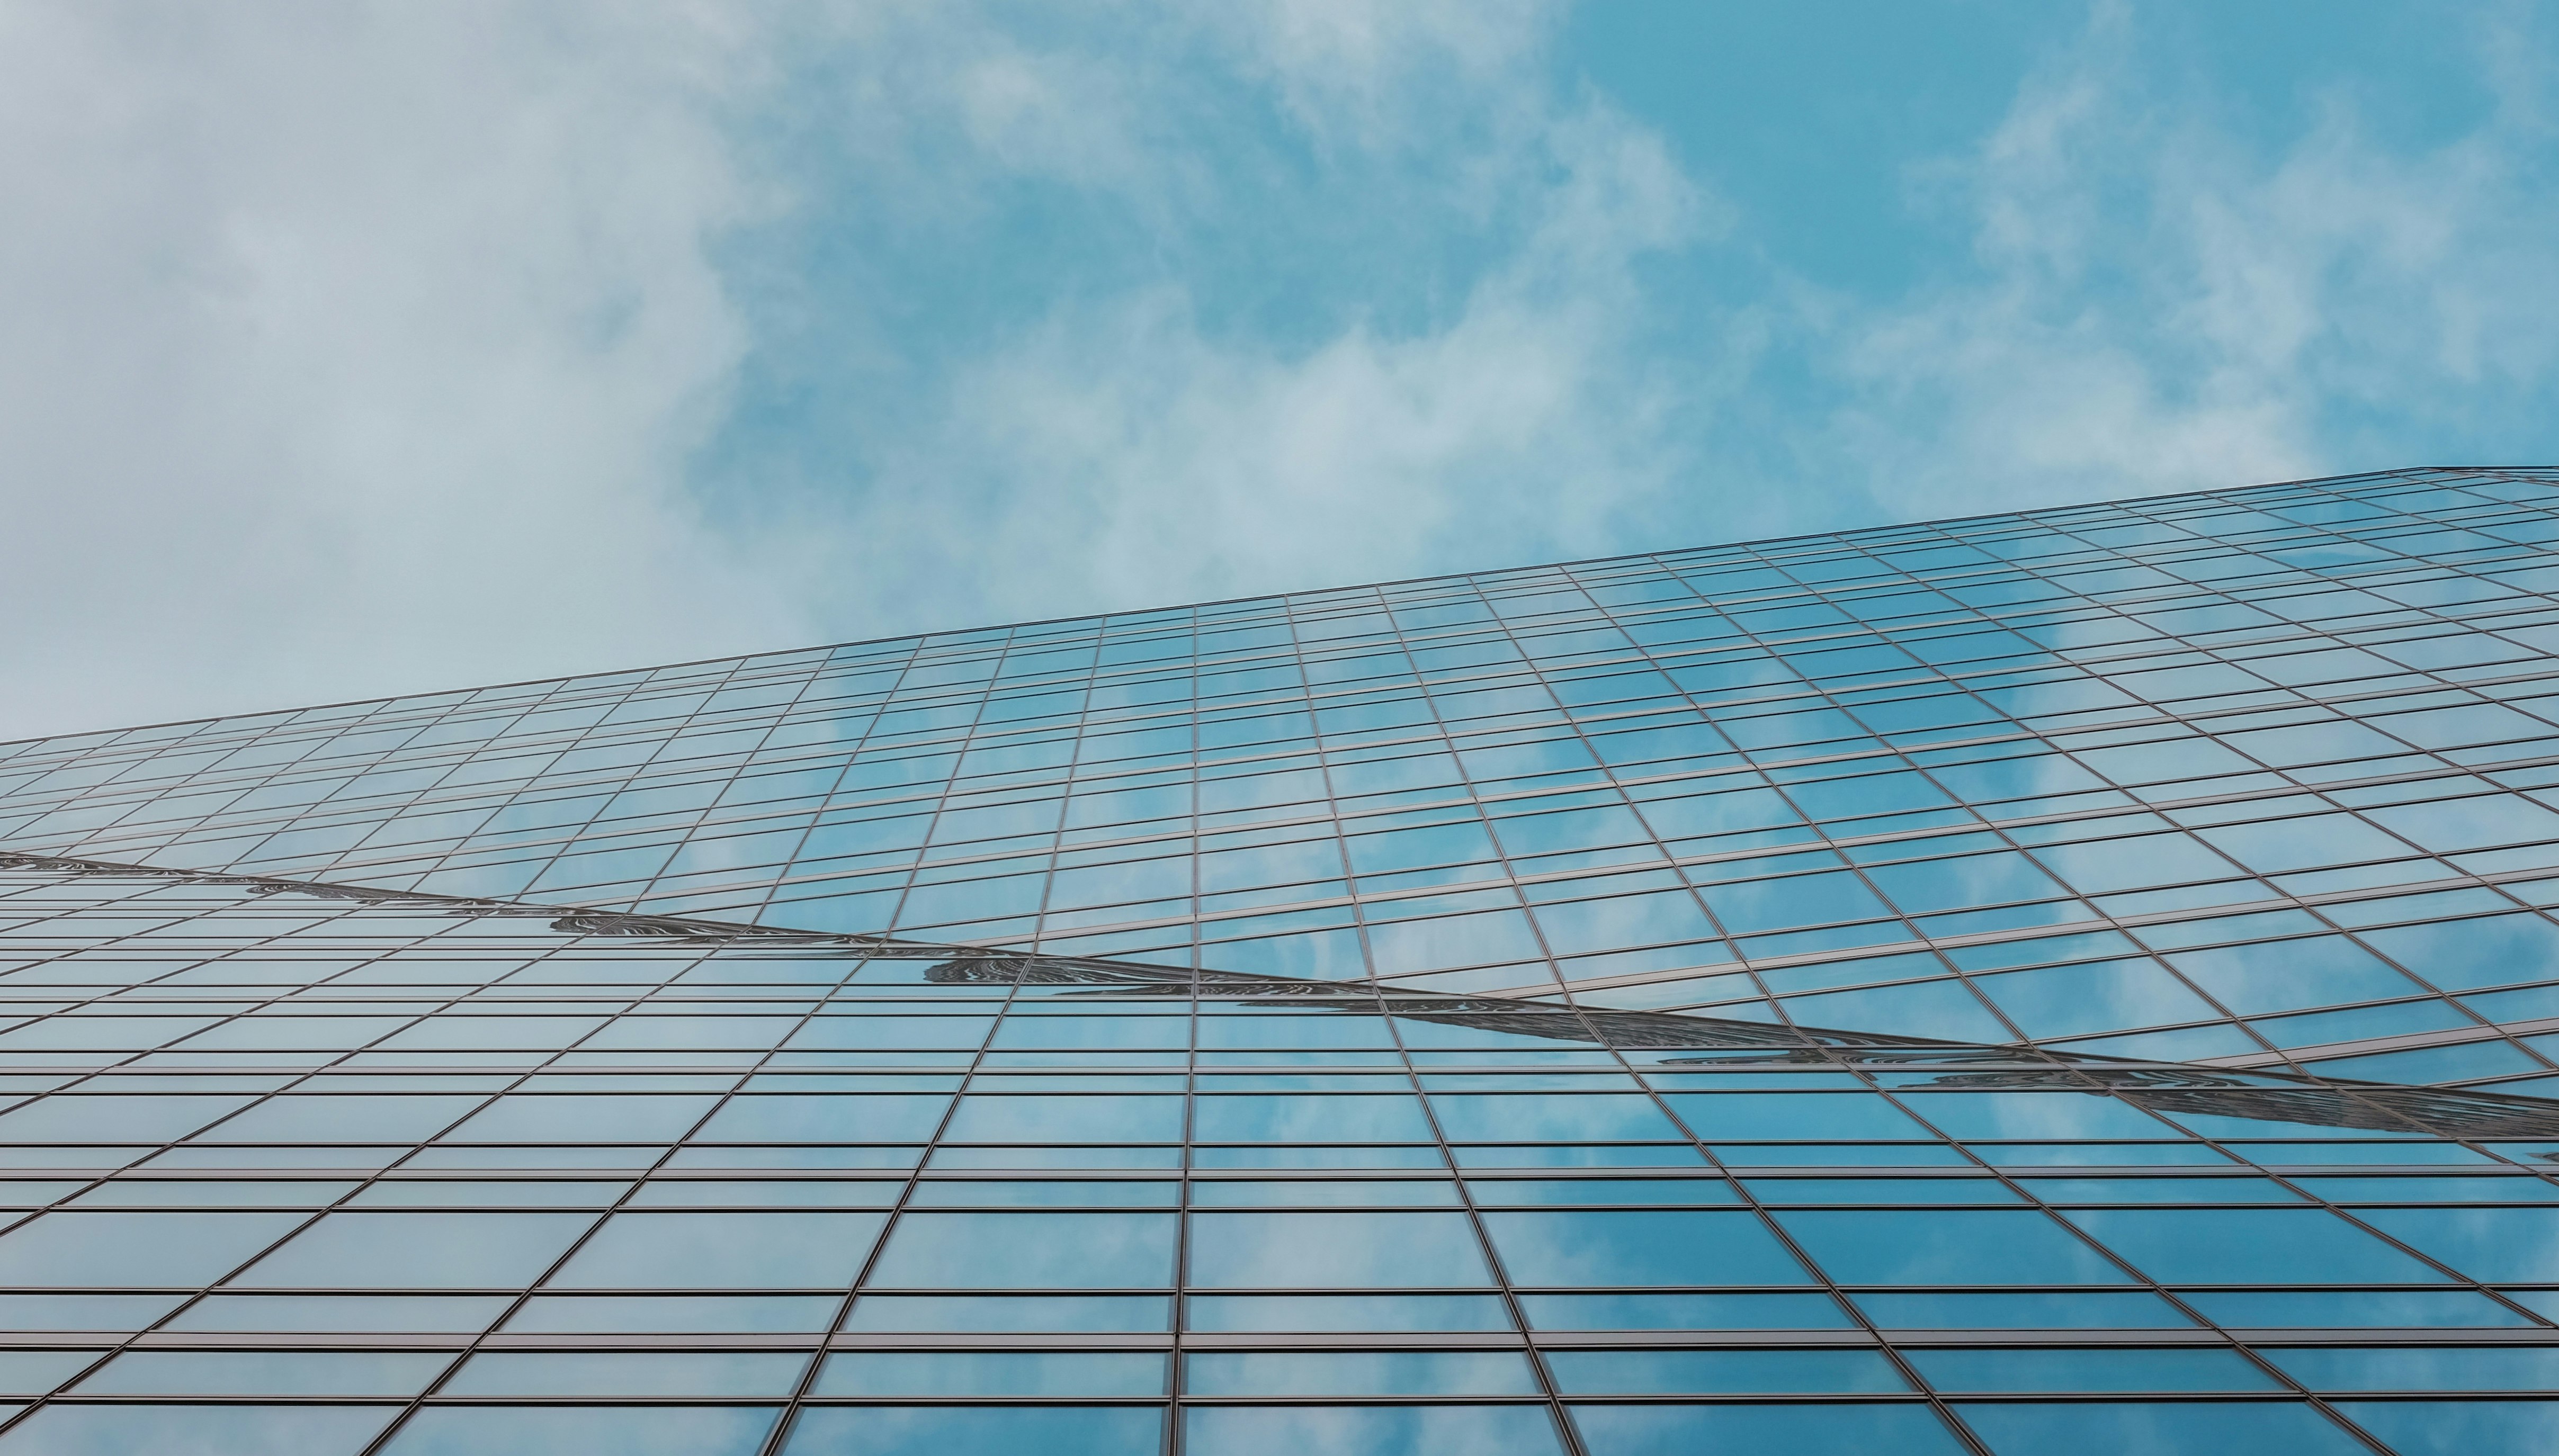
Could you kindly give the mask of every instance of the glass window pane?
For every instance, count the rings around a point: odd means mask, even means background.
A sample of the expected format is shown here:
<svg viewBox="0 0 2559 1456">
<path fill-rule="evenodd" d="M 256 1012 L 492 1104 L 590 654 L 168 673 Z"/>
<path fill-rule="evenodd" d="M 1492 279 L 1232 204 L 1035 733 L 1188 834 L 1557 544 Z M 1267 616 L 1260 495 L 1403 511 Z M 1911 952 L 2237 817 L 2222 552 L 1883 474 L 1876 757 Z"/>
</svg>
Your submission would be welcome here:
<svg viewBox="0 0 2559 1456">
<path fill-rule="evenodd" d="M 414 1414 L 383 1448 L 385 1456 L 754 1456 L 777 1413 L 770 1406 L 431 1406 Z"/>
<path fill-rule="evenodd" d="M 1077 1213 L 907 1213 L 899 1219 L 868 1282 L 873 1288 L 1122 1288 L 1168 1285 L 1171 1281 L 1175 1226 L 1173 1215 Z"/>
<path fill-rule="evenodd" d="M 1492 1283 L 1470 1224 L 1463 1215 L 1451 1213 L 1239 1213 L 1217 1212 L 1191 1215 L 1190 1280 L 1195 1286 L 1290 1289 L 1423 1287 Z"/>
<path fill-rule="evenodd" d="M 876 1406 L 815 1407 L 801 1412 L 783 1448 L 783 1456 L 956 1456 L 960 1453 L 1037 1452 L 1044 1456 L 1127 1456 L 1157 1451 L 1165 1418 L 1160 1407 L 1057 1406 Z"/>
<path fill-rule="evenodd" d="M 552 1288 L 808 1288 L 850 1285 L 887 1216 L 876 1213 L 626 1213 L 613 1216 L 549 1281 Z"/>
<path fill-rule="evenodd" d="M 1513 1283 L 1530 1286 L 1778 1284 L 1809 1282 L 1809 1275 L 1753 1215 L 1744 1212 L 1594 1210 L 1540 1212 L 1491 1211 L 1482 1216 Z"/>
<path fill-rule="evenodd" d="M 1298 1456 L 1319 1450 L 1329 1456 L 1560 1456 L 1561 1442 L 1544 1405 L 1475 1406 L 1435 1405 L 1428 1406 L 1377 1406 L 1194 1407 L 1184 1411 L 1184 1449 L 1230 1456 Z"/>
</svg>

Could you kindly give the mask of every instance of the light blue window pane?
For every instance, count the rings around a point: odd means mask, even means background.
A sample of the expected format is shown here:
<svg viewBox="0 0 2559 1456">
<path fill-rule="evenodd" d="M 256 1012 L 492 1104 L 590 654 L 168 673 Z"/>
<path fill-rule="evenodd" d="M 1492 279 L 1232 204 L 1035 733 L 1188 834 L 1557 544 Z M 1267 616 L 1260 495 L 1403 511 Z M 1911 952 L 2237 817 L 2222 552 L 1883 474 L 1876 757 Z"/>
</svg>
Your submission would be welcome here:
<svg viewBox="0 0 2559 1456">
<path fill-rule="evenodd" d="M 2195 1291 L 2182 1296 L 2210 1320 L 2227 1328 L 2329 1328 L 2512 1327 L 2528 1324 L 2526 1317 L 2484 1295 L 2465 1290 L 2361 1290 Z"/>
<path fill-rule="evenodd" d="M 313 1093 L 277 1096 L 248 1109 L 209 1133 L 204 1140 L 226 1143 L 309 1141 L 406 1143 L 425 1140 L 467 1114 L 484 1100 L 478 1096 L 427 1094 L 351 1094 Z"/>
<path fill-rule="evenodd" d="M 258 1213 L 65 1213 L 46 1214 L 0 1238 L 0 1284 L 21 1287 L 202 1286 L 220 1278 L 300 1223 L 301 1215 Z"/>
<path fill-rule="evenodd" d="M 2523 1284 L 2559 1279 L 2559 1208 L 2366 1208 L 2355 1215 L 2379 1229 L 2477 1279 Z"/>
<path fill-rule="evenodd" d="M 1785 1211 L 1773 1216 L 1834 1279 L 1852 1284 L 2104 1284 L 2129 1282 L 2129 1276 L 2044 1215 L 2032 1212 L 1903 1210 L 1895 1211 Z"/>
<path fill-rule="evenodd" d="M 1286 1289 L 1419 1287 L 1484 1285 L 1492 1282 L 1467 1218 L 1455 1213 L 1216 1213 L 1191 1215 L 1190 1280 L 1197 1286 Z"/>
<path fill-rule="evenodd" d="M 793 1050 L 850 1050 L 897 1049 L 974 1050 L 983 1044 L 993 1023 L 991 1017 L 920 1015 L 826 1015 L 813 1018 L 784 1045 Z"/>
<path fill-rule="evenodd" d="M 2348 1347 L 2268 1349 L 2260 1352 L 2308 1388 L 2318 1391 L 2457 1390 L 2559 1391 L 2559 1347 L 2463 1347 L 2371 1348 Z"/>
<path fill-rule="evenodd" d="M 2445 1276 L 2334 1216 L 2319 1209 L 2214 1209 L 2076 1210 L 2066 1216 L 2152 1277 L 2168 1283 L 2440 1283 Z"/>
<path fill-rule="evenodd" d="M 1084 1399 L 1129 1396 L 1160 1396 L 1167 1393 L 1167 1357 L 1154 1352 L 942 1352 L 839 1353 L 828 1357 L 811 1393 L 821 1396 L 901 1397 L 1041 1396 Z"/>
<path fill-rule="evenodd" d="M 804 1094 L 738 1094 L 722 1106 L 695 1136 L 701 1141 L 776 1142 L 920 1142 L 930 1138 L 952 1100 L 948 1095 L 887 1093 Z M 931 1018 L 881 1018 L 903 1022 Z"/>
<path fill-rule="evenodd" d="M 1198 1024 L 1198 1045 L 1205 1050 L 1278 1048 L 1390 1049 L 1394 1044 L 1383 1017 L 1338 1012 L 1324 1015 L 1272 1012 L 1257 1014 L 1200 1016 Z"/>
<path fill-rule="evenodd" d="M 2362 938 L 2425 980 L 2448 990 L 2559 979 L 2559 929 L 2535 916 L 2519 914 L 2396 927 L 2364 932 Z"/>
<path fill-rule="evenodd" d="M 1409 1093 L 1346 1093 L 1342 1094 L 1205 1094 L 1194 1098 L 1193 1138 L 1205 1142 L 1427 1142 L 1433 1139 L 1420 1099 Z"/>
<path fill-rule="evenodd" d="M 181 1296 L 165 1294 L 145 1295 L 0 1294 L 0 1331 L 135 1331 L 149 1325 L 180 1303 Z"/>
<path fill-rule="evenodd" d="M 1466 1183 L 1478 1206 L 1492 1206 L 1732 1205 L 1742 1201 L 1731 1184 L 1722 1178 L 1701 1177 L 1673 1179 L 1641 1178 L 1508 1179 L 1472 1178 Z"/>
<path fill-rule="evenodd" d="M 2020 852 L 2007 852 L 1873 865 L 1865 872 L 1897 907 L 1909 913 L 1931 913 L 1968 907 L 2057 898 L 2068 891 Z"/>
<path fill-rule="evenodd" d="M 81 1394 L 186 1395 L 408 1396 L 419 1392 L 452 1363 L 449 1353 L 315 1351 L 133 1351 L 120 1356 L 78 1385 Z"/>
<path fill-rule="evenodd" d="M 720 1352 L 487 1352 L 474 1356 L 439 1392 L 459 1396 L 788 1396 L 809 1362 L 805 1353 Z"/>
<path fill-rule="evenodd" d="M 1491 1295 L 1193 1295 L 1188 1297 L 1186 1328 L 1206 1332 L 1506 1331 L 1514 1327 L 1501 1298 Z"/>
<path fill-rule="evenodd" d="M 1312 1451 L 1331 1456 L 1561 1456 L 1560 1438 L 1544 1405 L 1195 1407 L 1184 1411 L 1184 1450 L 1228 1456 L 1301 1456 Z"/>
<path fill-rule="evenodd" d="M 355 1295 L 319 1295 L 214 1294 L 190 1306 L 172 1319 L 168 1328 L 180 1330 L 291 1333 L 475 1333 L 485 1329 L 507 1312 L 511 1296 L 415 1296 L 366 1293 Z"/>
<path fill-rule="evenodd" d="M 1972 981 L 2031 1038 L 2055 1038 L 2214 1019 L 2223 1014 L 2155 962 L 2129 958 L 1975 976 Z"/>
<path fill-rule="evenodd" d="M 0 1142 L 114 1142 L 157 1143 L 176 1140 L 240 1107 L 248 1098 L 235 1096 L 138 1095 L 53 1095 L 0 1115 Z"/>
<path fill-rule="evenodd" d="M 2277 1389 L 2278 1383 L 2240 1355 L 2224 1350 L 1919 1350 L 1904 1351 L 1905 1357 L 1932 1386 L 1946 1392 L 2070 1391 L 2232 1391 Z"/>
<path fill-rule="evenodd" d="M 1479 1094 L 1435 1092 L 1431 1099 L 1446 1137 L 1456 1141 L 1545 1141 L 1685 1140 L 1682 1133 L 1647 1095 L 1614 1093 Z"/>
<path fill-rule="evenodd" d="M 606 1334 L 637 1331 L 723 1333 L 821 1333 L 831 1324 L 841 1299 L 836 1295 L 779 1296 L 535 1296 L 507 1321 L 508 1333 Z"/>
<path fill-rule="evenodd" d="M 1517 910 L 1373 924 L 1368 933 L 1369 949 L 1377 974 L 1392 976 L 1467 965 L 1532 959 L 1543 953 L 1525 915 Z"/>
<path fill-rule="evenodd" d="M 1754 1216 L 1742 1212 L 1592 1210 L 1562 1212 L 1488 1212 L 1482 1216 L 1513 1283 L 1530 1286 L 1782 1284 L 1808 1282 L 1810 1277 Z"/>
<path fill-rule="evenodd" d="M 1572 1418 L 1591 1456 L 1694 1456 L 1703 1452 L 1784 1452 L 1791 1456 L 1960 1456 L 1966 1449 L 1926 1406 L 1914 1403 L 1868 1403 L 1839 1405 L 1738 1404 L 1729 1405 L 1630 1404 L 1570 1406 Z"/>
<path fill-rule="evenodd" d="M 1617 1394 L 1851 1392 L 1904 1392 L 1910 1385 L 1882 1355 L 1870 1351 L 1826 1350 L 1763 1350 L 1588 1351 L 1551 1351 L 1546 1359 L 1562 1392 L 1569 1395 Z"/>
<path fill-rule="evenodd" d="M 1905 1094 L 1904 1106 L 1948 1135 L 1960 1139 L 2115 1139 L 2174 1138 L 2182 1136 L 2181 1130 L 2152 1116 L 2132 1104 L 2103 1093 L 2054 1092 L 1918 1092 Z"/>
<path fill-rule="evenodd" d="M 1878 1327 L 1888 1329 L 2091 1329 L 2193 1328 L 2194 1322 L 2164 1299 L 2151 1293 L 2077 1291 L 2060 1293 L 1860 1293 L 1853 1300 Z"/>
<path fill-rule="evenodd" d="M 709 1110 L 716 1098 L 705 1095 L 513 1095 L 500 1098 L 444 1136 L 455 1141 L 531 1141 L 538 1142 L 629 1141 L 657 1142 L 677 1139 Z"/>
<path fill-rule="evenodd" d="M 1718 934 L 1692 897 L 1683 891 L 1671 891 L 1539 906 L 1534 915 L 1553 954 L 1566 955 L 1635 946 L 1711 940 Z"/>
<path fill-rule="evenodd" d="M 1698 1137 L 1708 1141 L 1892 1139 L 1928 1138 L 1933 1135 L 1882 1095 L 1860 1092 L 1798 1093 L 1754 1092 L 1671 1093 L 1665 1098 Z"/>
<path fill-rule="evenodd" d="M 306 1405 L 57 1405 L 41 1409 L 0 1440 L 0 1450 L 11 1456 L 121 1456 L 125 1453 L 183 1453 L 187 1456 L 345 1456 L 360 1449 L 397 1413 L 396 1407 Z"/>
<path fill-rule="evenodd" d="M 743 1206 L 830 1208 L 886 1207 L 895 1203 L 903 1184 L 886 1180 L 821 1179 L 753 1180 L 661 1179 L 644 1184 L 626 1206 L 633 1209 Z"/>
<path fill-rule="evenodd" d="M 943 1138 L 951 1142 L 1152 1142 L 1181 1140 L 1183 1104 L 1179 1096 L 1048 1095 L 964 1095 Z"/>
<path fill-rule="evenodd" d="M 2068 885 L 2084 893 L 2106 893 L 2154 886 L 2227 879 L 2243 873 L 2234 865 L 2185 834 L 2166 833 L 2107 839 L 2083 843 L 2037 846 L 2031 853 Z"/>
<path fill-rule="evenodd" d="M 48 1351 L 36 1350 L 0 1351 L 0 1394 L 15 1396 L 32 1396 L 47 1394 L 67 1380 L 95 1363 L 99 1353 L 93 1350 Z"/>
<path fill-rule="evenodd" d="M 516 1287 L 531 1282 L 593 1223 L 592 1216 L 562 1214 L 340 1213 L 329 1215 L 244 1272 L 238 1282 L 247 1287 L 318 1288 L 427 1288 Z"/>
<path fill-rule="evenodd" d="M 1176 1016 L 1130 1015 L 1117 1017 L 1026 1015 L 1016 1014 L 1004 1020 L 990 1046 L 1004 1050 L 1069 1050 L 1092 1049 L 1132 1050 L 1178 1050 L 1189 1046 L 1189 1019 Z"/>
<path fill-rule="evenodd" d="M 1704 891 L 1707 902 L 1728 932 L 1744 935 L 1808 925 L 1871 919 L 1890 915 L 1889 909 L 1851 872 L 1842 871 L 1709 886 Z"/>
<path fill-rule="evenodd" d="M 2160 1402 L 2138 1403 L 2084 1402 L 2065 1403 L 1962 1404 L 1955 1409 L 1997 1456 L 2044 1456 L 2055 1451 L 2087 1456 L 2227 1456 L 2236 1452 L 2281 1452 L 2288 1456 L 2368 1456 L 2367 1448 L 2307 1404 L 2280 1402 Z"/>
<path fill-rule="evenodd" d="M 629 1213 L 614 1215 L 550 1281 L 554 1288 L 676 1287 L 680 1288 L 804 1287 L 849 1285 L 886 1217 L 876 1213 L 734 1213 L 712 1214 Z"/>
<path fill-rule="evenodd" d="M 908 1213 L 899 1219 L 868 1282 L 874 1288 L 1120 1288 L 1161 1286 L 1171 1283 L 1175 1218 L 1165 1214 L 1040 1213 Z"/>
<path fill-rule="evenodd" d="M 422 1409 L 409 1419 L 383 1448 L 385 1456 L 753 1456 L 776 1417 L 775 1408 L 748 1406 L 445 1406 Z"/>
<path fill-rule="evenodd" d="M 809 1407 L 798 1417 L 782 1450 L 784 1456 L 1005 1456 L 1036 1451 L 1041 1456 L 1149 1456 L 1159 1448 L 1164 1419 L 1161 1407 L 1052 1406 L 969 1407 L 965 1406 Z"/>
<path fill-rule="evenodd" d="M 1524 1355 L 1516 1352 L 1486 1351 L 1204 1352 L 1189 1354 L 1184 1361 L 1185 1392 L 1206 1395 L 1389 1396 L 1394 1395 L 1537 1395 L 1541 1390 Z"/>
<path fill-rule="evenodd" d="M 2404 858 L 2411 854 L 2407 845 L 2349 814 L 2340 812 L 2199 829 L 2197 835 L 2248 867 L 2264 873 L 2278 873 L 2320 866 Z M 2421 878 L 2423 874 L 2410 874 L 2401 878 Z"/>
<path fill-rule="evenodd" d="M 2388 1443 L 2400 1456 L 2481 1456 L 2484 1453 L 2511 1453 L 2515 1456 L 2546 1456 L 2559 1446 L 2559 1400 L 2511 1401 L 2342 1401 L 2335 1404 L 2340 1413 Z"/>
<path fill-rule="evenodd" d="M 1830 1296 L 1814 1294 L 1529 1294 L 1518 1296 L 1531 1328 L 1543 1330 L 1658 1330 L 1850 1328 L 1852 1321 Z"/>
<path fill-rule="evenodd" d="M 2326 936 L 2172 953 L 2167 960 L 2224 1006 L 2243 1016 L 2417 994 L 2423 987 L 2341 937 Z"/>
<path fill-rule="evenodd" d="M 857 1300 L 844 1328 L 865 1332 L 1050 1333 L 1054 1332 L 1156 1333 L 1170 1329 L 1170 1300 L 1161 1296 L 938 1296 L 865 1293 Z"/>
</svg>

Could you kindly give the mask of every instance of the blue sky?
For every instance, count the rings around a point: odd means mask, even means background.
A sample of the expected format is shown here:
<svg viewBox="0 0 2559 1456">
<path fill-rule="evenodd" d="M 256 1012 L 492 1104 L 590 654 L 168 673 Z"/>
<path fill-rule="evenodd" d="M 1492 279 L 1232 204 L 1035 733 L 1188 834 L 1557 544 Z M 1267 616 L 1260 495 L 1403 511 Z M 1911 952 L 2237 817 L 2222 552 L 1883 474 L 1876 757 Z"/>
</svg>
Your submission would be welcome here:
<svg viewBox="0 0 2559 1456">
<path fill-rule="evenodd" d="M 0 244 L 0 472 L 16 527 L 0 538 L 2 733 L 46 732 L 1183 600 L 2419 463 L 2559 461 L 2559 6 L 1812 0 L 1785 6 L 1643 0 L 1234 0 L 1216 5 L 484 0 L 463 8 L 289 2 L 222 15 L 120 0 L 0 0 L 0 187 L 35 204 Z"/>
</svg>

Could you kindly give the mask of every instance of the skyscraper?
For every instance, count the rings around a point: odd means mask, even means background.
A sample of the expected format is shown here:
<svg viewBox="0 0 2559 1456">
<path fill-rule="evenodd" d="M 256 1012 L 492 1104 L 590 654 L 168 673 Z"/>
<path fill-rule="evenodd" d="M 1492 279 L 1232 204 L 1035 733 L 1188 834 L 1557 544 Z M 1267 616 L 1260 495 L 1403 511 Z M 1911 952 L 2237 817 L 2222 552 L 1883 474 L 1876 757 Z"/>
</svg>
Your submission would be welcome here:
<svg viewBox="0 0 2559 1456">
<path fill-rule="evenodd" d="M 1669 1452 L 2542 1453 L 2559 1415 L 2559 472 L 2408 471 L 1054 622 L 0 745 L 0 1374 L 13 1400 L 0 1453 L 1092 1453 L 1643 1456 Z"/>
</svg>

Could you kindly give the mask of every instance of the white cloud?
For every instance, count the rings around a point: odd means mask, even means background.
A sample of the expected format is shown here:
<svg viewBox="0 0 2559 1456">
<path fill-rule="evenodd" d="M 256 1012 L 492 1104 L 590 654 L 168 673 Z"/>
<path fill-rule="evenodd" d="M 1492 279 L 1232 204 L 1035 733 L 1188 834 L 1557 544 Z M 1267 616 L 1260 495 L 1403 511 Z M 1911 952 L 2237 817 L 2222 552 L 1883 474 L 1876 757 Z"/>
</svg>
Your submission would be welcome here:
<svg viewBox="0 0 2559 1456">
<path fill-rule="evenodd" d="M 866 620 L 988 621 L 1170 603 L 1622 549 L 1631 516 L 1669 489 L 1680 463 L 1667 417 L 1677 406 L 1677 382 L 1645 364 L 1643 296 L 1631 269 L 1644 254 L 1681 245 L 1721 219 L 1649 133 L 1594 103 L 1565 113 L 1530 118 L 1530 143 L 1495 160 L 1527 224 L 1442 324 L 1401 334 L 1359 321 L 1304 349 L 1286 350 L 1202 327 L 1189 292 L 1174 282 L 1055 312 L 952 379 L 940 425 L 901 443 L 851 509 L 847 538 L 896 544 L 846 585 Z M 1544 101 L 1513 79 L 1499 94 Z"/>
<path fill-rule="evenodd" d="M 0 250 L 0 461 L 10 528 L 0 534 L 2 733 L 48 731 L 636 663 L 787 642 L 803 634 L 800 614 L 685 503 L 682 462 L 715 422 L 746 338 L 706 248 L 764 206 L 730 159 L 718 118 L 759 80 L 757 41 L 716 9 L 684 4 L 273 4 L 218 11 L 154 4 L 24 0 L 0 7 L 0 193 L 14 200 Z"/>
<path fill-rule="evenodd" d="M 2496 436 L 2534 430 L 2559 358 L 2559 204 L 2539 166 L 2551 143 L 2548 72 L 2537 39 L 2508 25 L 2482 30 L 2482 67 L 2499 85 L 2496 109 L 2467 133 L 2424 151 L 2395 150 L 2369 133 L 2350 94 L 2329 95 L 2315 122 L 2274 149 L 2248 145 L 2214 119 L 2208 100 L 2178 92 L 2145 58 L 2134 12 L 2100 4 L 2079 44 L 2027 80 L 2006 120 L 1969 156 L 1923 173 L 1923 196 L 1972 219 L 1976 267 L 1887 306 L 1849 310 L 1827 346 L 1853 400 L 1835 421 L 1840 446 L 1890 512 L 1921 517 L 2429 462 L 2404 453 L 2456 440 L 2497 456 Z"/>
</svg>

